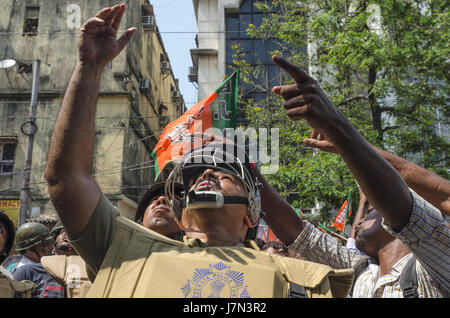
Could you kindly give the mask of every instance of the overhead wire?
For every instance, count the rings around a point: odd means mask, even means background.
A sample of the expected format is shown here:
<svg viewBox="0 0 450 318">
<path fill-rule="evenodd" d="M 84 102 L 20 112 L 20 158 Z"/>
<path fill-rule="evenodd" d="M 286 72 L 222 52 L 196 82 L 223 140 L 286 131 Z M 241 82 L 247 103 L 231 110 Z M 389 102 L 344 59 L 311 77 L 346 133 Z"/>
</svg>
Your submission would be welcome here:
<svg viewBox="0 0 450 318">
<path fill-rule="evenodd" d="M 245 33 L 249 32 L 246 30 L 232 30 L 234 31 L 226 30 L 221 31 L 155 31 L 155 33 L 164 34 L 230 34 Z M 47 32 L 39 31 L 36 35 L 42 34 L 46 35 L 65 34 L 72 34 L 77 35 L 81 33 L 78 31 L 65 31 Z M 21 32 L 0 32 L 0 35 L 28 35 Z M 293 33 L 302 33 L 302 31 L 294 30 L 284 30 L 282 32 Z M 278 33 L 282 31 L 278 30 L 264 30 L 264 33 Z M 152 32 L 146 31 L 142 31 L 144 32 L 137 31 L 136 34 L 148 34 Z M 121 31 L 119 29 L 119 34 Z"/>
<path fill-rule="evenodd" d="M 154 166 L 156 165 L 150 165 L 142 167 L 135 167 L 141 164 L 145 164 L 149 163 L 154 162 L 154 160 L 150 160 L 139 164 L 131 165 L 128 167 L 124 167 L 124 168 L 113 171 L 100 171 L 94 174 L 93 176 L 102 176 L 106 175 L 124 173 L 141 170 L 147 169 L 156 167 Z M 0 193 L 10 192 L 12 191 L 21 189 L 24 185 L 16 185 L 18 186 L 14 186 L 7 189 L 0 190 Z M 47 184 L 47 180 L 42 182 L 33 182 L 29 184 L 30 186 L 35 185 L 42 185 Z M 39 190 L 37 189 L 33 189 L 37 191 Z M 30 191 L 32 190 L 31 188 Z"/>
</svg>

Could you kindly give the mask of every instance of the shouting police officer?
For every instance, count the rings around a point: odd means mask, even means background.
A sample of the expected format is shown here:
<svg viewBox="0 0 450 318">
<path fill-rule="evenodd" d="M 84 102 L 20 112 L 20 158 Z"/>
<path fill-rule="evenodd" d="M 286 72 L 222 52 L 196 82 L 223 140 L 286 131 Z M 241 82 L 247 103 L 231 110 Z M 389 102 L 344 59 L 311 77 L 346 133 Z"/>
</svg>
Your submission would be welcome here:
<svg viewBox="0 0 450 318">
<path fill-rule="evenodd" d="M 96 100 L 101 76 L 106 64 L 119 54 L 129 41 L 136 29 L 128 29 L 122 37 L 115 39 L 125 10 L 125 4 L 102 10 L 82 27 L 79 46 L 79 58 L 62 104 L 52 137 L 45 174 L 49 187 L 50 197 L 69 236 L 80 255 L 97 275 L 88 296 L 97 297 L 206 297 L 210 296 L 231 297 L 275 297 L 346 296 L 352 281 L 353 270 L 334 270 L 326 266 L 260 252 L 256 246 L 249 238 L 254 237 L 252 231 L 258 224 L 260 212 L 257 181 L 241 158 L 234 158 L 233 164 L 210 165 L 210 160 L 206 159 L 199 164 L 189 161 L 198 154 L 195 150 L 173 170 L 173 175 L 166 181 L 166 195 L 172 212 L 176 215 L 181 211 L 180 228 L 186 232 L 185 244 L 168 238 L 117 215 L 117 210 L 103 194 L 95 180 L 92 169 L 94 148 Z M 181 172 L 186 193 L 180 203 L 174 195 L 174 183 Z M 211 148 L 199 150 L 209 158 L 224 153 Z"/>
</svg>

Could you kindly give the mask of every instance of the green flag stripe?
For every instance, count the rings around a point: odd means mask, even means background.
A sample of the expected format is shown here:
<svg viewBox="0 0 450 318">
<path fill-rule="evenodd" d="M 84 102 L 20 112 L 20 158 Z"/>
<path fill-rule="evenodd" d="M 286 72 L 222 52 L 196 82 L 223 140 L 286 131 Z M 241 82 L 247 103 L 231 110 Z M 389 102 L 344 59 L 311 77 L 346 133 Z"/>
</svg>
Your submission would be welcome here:
<svg viewBox="0 0 450 318">
<path fill-rule="evenodd" d="M 228 84 L 227 83 L 235 76 L 238 76 L 239 74 L 239 69 L 237 70 L 231 75 L 217 88 L 216 92 L 218 95 L 222 91 L 224 86 Z"/>
</svg>

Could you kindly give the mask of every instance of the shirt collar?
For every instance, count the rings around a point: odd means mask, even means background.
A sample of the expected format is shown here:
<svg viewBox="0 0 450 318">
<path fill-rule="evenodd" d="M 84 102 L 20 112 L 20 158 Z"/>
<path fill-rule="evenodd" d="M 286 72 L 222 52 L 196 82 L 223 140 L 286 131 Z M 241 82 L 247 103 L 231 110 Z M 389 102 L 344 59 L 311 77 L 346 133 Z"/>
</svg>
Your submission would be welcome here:
<svg viewBox="0 0 450 318">
<path fill-rule="evenodd" d="M 209 247 L 209 245 L 203 242 L 198 238 L 189 238 L 185 235 L 183 238 L 183 243 L 188 246 L 191 247 L 195 247 L 204 248 Z M 259 251 L 260 250 L 257 245 L 255 241 L 250 240 L 250 241 L 245 242 L 245 244 L 241 242 L 232 247 L 245 247 L 257 250 Z"/>
<path fill-rule="evenodd" d="M 393 265 L 392 269 L 391 274 L 396 276 L 400 275 L 404 267 L 413 255 L 412 253 L 409 253 Z"/>
</svg>

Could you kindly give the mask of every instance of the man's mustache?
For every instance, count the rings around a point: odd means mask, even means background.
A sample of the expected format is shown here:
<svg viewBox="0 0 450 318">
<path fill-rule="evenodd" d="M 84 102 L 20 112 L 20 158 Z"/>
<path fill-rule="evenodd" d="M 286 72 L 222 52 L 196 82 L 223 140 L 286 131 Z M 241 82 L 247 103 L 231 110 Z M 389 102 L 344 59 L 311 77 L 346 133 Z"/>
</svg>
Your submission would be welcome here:
<svg viewBox="0 0 450 318">
<path fill-rule="evenodd" d="M 203 182 L 209 182 L 214 183 L 217 188 L 217 189 L 221 189 L 220 183 L 219 182 L 216 178 L 209 176 L 208 176 L 204 178 L 199 178 L 194 187 L 195 188 L 200 184 Z"/>
</svg>

